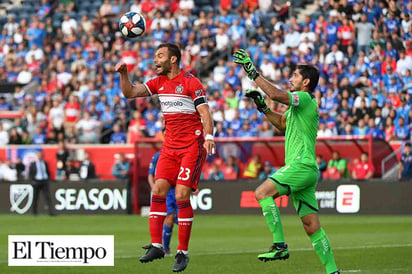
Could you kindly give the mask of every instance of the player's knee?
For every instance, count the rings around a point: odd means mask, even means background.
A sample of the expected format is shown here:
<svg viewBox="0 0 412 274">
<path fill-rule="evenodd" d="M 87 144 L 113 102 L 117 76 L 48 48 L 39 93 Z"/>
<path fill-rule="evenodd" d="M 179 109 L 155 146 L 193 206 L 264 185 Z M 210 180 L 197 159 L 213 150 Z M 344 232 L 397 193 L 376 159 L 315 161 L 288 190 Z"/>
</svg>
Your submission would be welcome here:
<svg viewBox="0 0 412 274">
<path fill-rule="evenodd" d="M 160 186 L 155 184 L 152 189 L 152 194 L 157 196 L 166 197 L 168 190 L 169 189 L 165 189 Z"/>
<path fill-rule="evenodd" d="M 265 191 L 260 187 L 258 187 L 255 191 L 255 197 L 257 201 L 259 201 L 267 197 L 269 197 Z"/>
<path fill-rule="evenodd" d="M 318 216 L 313 216 L 309 218 L 306 216 L 302 218 L 302 222 L 304 227 L 305 232 L 310 236 L 311 235 L 318 231 L 320 228 L 320 223 L 318 218 L 316 217 Z"/>
<path fill-rule="evenodd" d="M 189 200 L 190 198 L 191 191 L 190 190 L 182 189 L 177 190 L 176 188 L 175 195 L 176 201 L 182 201 Z"/>
</svg>

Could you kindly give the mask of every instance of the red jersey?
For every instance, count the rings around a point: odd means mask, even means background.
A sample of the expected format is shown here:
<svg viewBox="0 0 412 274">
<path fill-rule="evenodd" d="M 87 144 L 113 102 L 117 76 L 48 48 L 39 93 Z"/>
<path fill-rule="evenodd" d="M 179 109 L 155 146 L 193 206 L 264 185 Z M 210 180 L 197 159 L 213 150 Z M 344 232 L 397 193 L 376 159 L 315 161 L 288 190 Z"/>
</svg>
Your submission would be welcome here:
<svg viewBox="0 0 412 274">
<path fill-rule="evenodd" d="M 166 132 L 165 133 L 165 141 L 164 145 L 173 148 L 181 148 L 189 146 L 200 138 L 203 138 L 203 126 L 201 122 L 200 116 L 195 107 L 203 104 L 207 104 L 206 94 L 200 81 L 190 73 L 182 70 L 181 73 L 172 79 L 162 75 L 148 81 L 145 85 L 151 95 L 157 94 L 158 95 L 165 121 Z"/>
<path fill-rule="evenodd" d="M 73 103 L 69 102 L 65 105 L 64 110 L 64 112 L 66 117 L 66 121 L 69 122 L 73 122 L 77 121 L 80 116 L 81 108 L 80 104 L 78 103 Z"/>
<path fill-rule="evenodd" d="M 353 30 L 352 26 L 346 25 L 348 26 L 340 26 L 338 29 L 338 35 L 339 35 L 342 42 L 342 45 L 347 46 L 351 44 L 353 40 L 354 37 Z"/>
<path fill-rule="evenodd" d="M 374 172 L 374 168 L 372 164 L 370 163 L 366 163 L 360 162 L 355 165 L 354 169 L 356 176 L 357 179 L 365 179 L 367 174 L 371 171 L 372 172 Z"/>
</svg>

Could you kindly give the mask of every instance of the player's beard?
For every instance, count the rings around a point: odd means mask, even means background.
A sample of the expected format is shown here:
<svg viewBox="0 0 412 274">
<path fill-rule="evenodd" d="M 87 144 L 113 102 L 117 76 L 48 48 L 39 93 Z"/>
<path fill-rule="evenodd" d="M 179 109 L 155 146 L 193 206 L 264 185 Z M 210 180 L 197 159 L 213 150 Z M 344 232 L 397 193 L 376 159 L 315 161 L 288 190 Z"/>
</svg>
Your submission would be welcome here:
<svg viewBox="0 0 412 274">
<path fill-rule="evenodd" d="M 167 75 L 171 70 L 171 64 L 170 60 L 167 60 L 161 64 L 161 69 L 159 73 L 158 71 L 158 75 Z"/>
</svg>

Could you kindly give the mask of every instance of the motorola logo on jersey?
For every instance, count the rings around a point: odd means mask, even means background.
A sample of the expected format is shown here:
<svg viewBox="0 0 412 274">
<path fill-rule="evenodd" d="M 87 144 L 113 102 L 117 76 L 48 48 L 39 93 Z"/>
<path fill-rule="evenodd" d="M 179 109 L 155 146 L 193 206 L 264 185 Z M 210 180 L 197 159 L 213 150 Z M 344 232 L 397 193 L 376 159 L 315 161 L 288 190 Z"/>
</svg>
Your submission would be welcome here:
<svg viewBox="0 0 412 274">
<path fill-rule="evenodd" d="M 162 106 L 167 107 L 182 106 L 183 106 L 183 103 L 179 101 L 168 101 L 164 102 L 161 102 Z"/>
</svg>

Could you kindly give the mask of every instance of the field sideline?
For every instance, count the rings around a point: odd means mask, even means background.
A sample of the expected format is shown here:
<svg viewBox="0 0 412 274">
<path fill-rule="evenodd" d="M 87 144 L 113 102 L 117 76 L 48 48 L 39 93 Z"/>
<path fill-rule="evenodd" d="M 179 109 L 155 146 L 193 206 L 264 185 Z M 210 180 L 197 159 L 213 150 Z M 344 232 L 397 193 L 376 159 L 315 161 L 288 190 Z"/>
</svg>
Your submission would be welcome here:
<svg viewBox="0 0 412 274">
<path fill-rule="evenodd" d="M 173 258 L 169 257 L 147 264 L 142 264 L 136 259 L 145 252 L 140 247 L 149 243 L 148 224 L 148 217 L 124 215 L 64 215 L 53 217 L 42 215 L 36 218 L 32 216 L 0 215 L 0 273 L 77 273 L 81 274 L 96 273 L 172 273 Z M 257 254 L 268 249 L 271 242 L 271 236 L 262 216 L 218 216 L 196 215 L 190 247 L 191 260 L 185 273 L 273 273 L 286 274 L 291 273 L 310 274 L 325 273 L 321 264 L 311 246 L 310 240 L 305 234 L 299 219 L 296 215 L 282 216 L 286 240 L 290 248 L 291 257 L 288 261 L 262 263 L 256 259 Z M 331 241 L 337 263 L 343 273 L 412 273 L 412 216 L 351 216 L 347 215 L 333 216 L 321 215 L 321 221 Z M 7 236 L 19 234 L 55 234 L 82 235 L 86 234 L 115 235 L 115 267 L 7 267 Z M 176 249 L 177 241 L 176 232 L 172 242 L 172 248 Z"/>
</svg>

